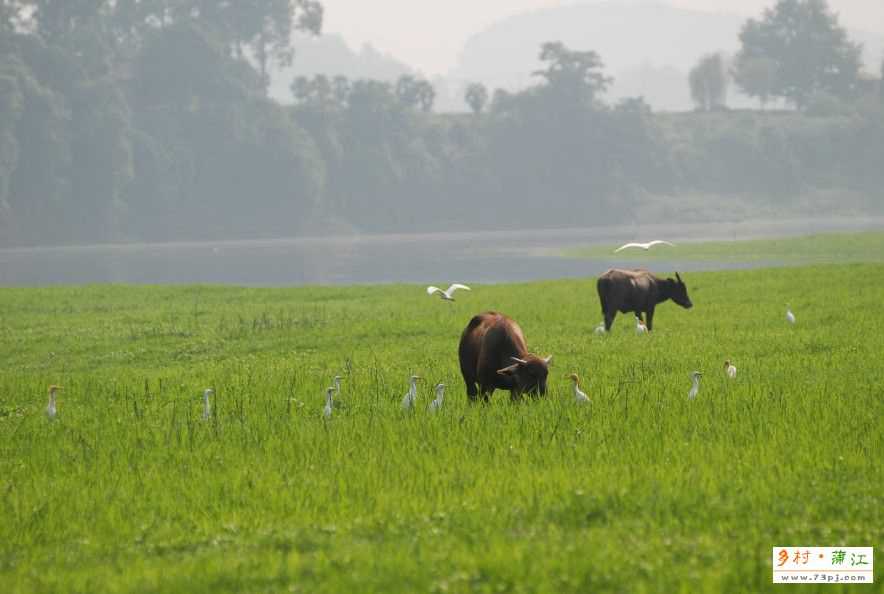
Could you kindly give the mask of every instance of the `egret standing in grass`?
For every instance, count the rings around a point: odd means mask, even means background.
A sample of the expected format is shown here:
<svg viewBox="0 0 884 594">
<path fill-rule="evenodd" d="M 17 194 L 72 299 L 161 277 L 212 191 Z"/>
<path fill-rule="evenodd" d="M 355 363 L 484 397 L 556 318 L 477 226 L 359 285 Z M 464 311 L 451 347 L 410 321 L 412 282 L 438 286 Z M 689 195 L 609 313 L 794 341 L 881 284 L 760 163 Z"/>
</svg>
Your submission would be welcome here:
<svg viewBox="0 0 884 594">
<path fill-rule="evenodd" d="M 606 334 L 606 330 L 605 325 L 603 320 L 596 328 L 595 326 L 594 333 L 597 335 L 602 335 Z"/>
<path fill-rule="evenodd" d="M 442 300 L 450 301 L 451 302 L 455 301 L 453 297 L 454 291 L 461 290 L 471 291 L 471 289 L 466 285 L 455 283 L 449 286 L 447 290 L 444 291 L 437 287 L 433 286 L 428 286 L 426 290 L 428 295 L 438 294 Z"/>
<path fill-rule="evenodd" d="M 590 400 L 584 392 L 580 390 L 579 383 L 579 377 L 576 373 L 572 373 L 564 377 L 572 380 L 573 384 L 573 390 L 574 398 L 575 402 L 579 404 L 584 403 L 590 402 Z"/>
<path fill-rule="evenodd" d="M 791 324 L 795 324 L 796 322 L 796 318 L 788 305 L 787 307 L 786 318 L 789 323 Z"/>
<path fill-rule="evenodd" d="M 203 397 L 203 411 L 202 416 L 203 420 L 208 420 L 211 416 L 210 396 L 213 396 L 215 393 L 212 388 L 208 388 L 204 390 Z"/>
<path fill-rule="evenodd" d="M 323 414 L 326 419 L 330 419 L 332 415 L 333 403 L 333 398 L 335 391 L 335 387 L 327 387 L 326 394 L 326 402 L 323 410 Z"/>
<path fill-rule="evenodd" d="M 639 316 L 635 316 L 636 322 L 636 334 L 645 334 L 648 332 L 647 327 L 644 322 Z"/>
<path fill-rule="evenodd" d="M 402 408 L 405 410 L 413 410 L 415 403 L 417 392 L 417 386 L 416 384 L 418 380 L 423 379 L 419 376 L 413 374 L 410 378 L 410 387 L 408 391 L 404 396 L 402 400 Z"/>
<path fill-rule="evenodd" d="M 730 360 L 725 360 L 724 367 L 727 377 L 733 379 L 736 377 L 737 372 L 737 368 L 732 364 Z"/>
<path fill-rule="evenodd" d="M 340 396 L 340 393 L 341 381 L 343 377 L 339 375 L 335 375 L 333 379 L 333 385 L 335 392 L 335 396 Z"/>
<path fill-rule="evenodd" d="M 691 375 L 692 381 L 693 383 L 688 395 L 689 399 L 695 399 L 698 393 L 700 384 L 700 380 L 702 373 L 698 371 L 694 371 Z"/>
<path fill-rule="evenodd" d="M 443 402 L 445 385 L 442 383 L 438 383 L 435 387 L 435 396 L 434 400 L 430 403 L 429 408 L 430 412 L 435 412 L 441 409 Z"/>
<path fill-rule="evenodd" d="M 46 410 L 47 417 L 51 420 L 55 418 L 57 414 L 57 408 L 56 395 L 57 391 L 62 390 L 61 386 L 53 385 L 48 386 L 48 397 L 49 395 L 48 404 Z"/>
</svg>

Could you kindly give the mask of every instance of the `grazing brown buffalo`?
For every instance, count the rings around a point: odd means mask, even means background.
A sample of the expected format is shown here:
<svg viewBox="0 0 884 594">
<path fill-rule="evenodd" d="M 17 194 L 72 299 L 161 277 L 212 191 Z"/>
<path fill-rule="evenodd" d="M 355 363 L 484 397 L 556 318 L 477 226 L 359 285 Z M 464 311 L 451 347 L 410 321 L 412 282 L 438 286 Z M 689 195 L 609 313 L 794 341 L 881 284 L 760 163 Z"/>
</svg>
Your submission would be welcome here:
<svg viewBox="0 0 884 594">
<path fill-rule="evenodd" d="M 660 279 L 647 270 L 634 270 L 610 269 L 599 277 L 597 285 L 606 331 L 610 331 L 615 316 L 618 311 L 624 313 L 633 312 L 641 319 L 642 313 L 646 313 L 646 326 L 648 331 L 652 330 L 654 312 L 656 305 L 670 299 L 684 308 L 692 308 L 692 303 L 687 293 L 687 288 L 677 272 L 676 279 Z"/>
<path fill-rule="evenodd" d="M 517 323 L 505 315 L 497 312 L 489 311 L 473 317 L 462 334 L 459 346 L 460 366 L 470 400 L 475 402 L 480 395 L 486 403 L 496 388 L 510 390 L 512 400 L 517 400 L 522 393 L 545 394 L 549 363 L 552 357 L 541 358 L 528 352 L 523 332 Z"/>
</svg>

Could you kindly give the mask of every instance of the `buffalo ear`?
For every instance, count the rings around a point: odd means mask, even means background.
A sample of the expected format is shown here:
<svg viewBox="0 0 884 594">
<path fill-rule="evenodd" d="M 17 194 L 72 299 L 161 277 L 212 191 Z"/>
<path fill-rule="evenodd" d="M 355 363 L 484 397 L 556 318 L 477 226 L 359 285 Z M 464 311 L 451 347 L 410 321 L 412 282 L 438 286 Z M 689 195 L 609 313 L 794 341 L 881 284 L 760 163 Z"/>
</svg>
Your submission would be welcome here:
<svg viewBox="0 0 884 594">
<path fill-rule="evenodd" d="M 510 375 L 516 372 L 517 368 L 518 368 L 519 364 L 517 363 L 501 369 L 497 370 L 497 373 L 501 375 Z"/>
<path fill-rule="evenodd" d="M 681 284 L 683 284 L 683 282 L 678 272 L 675 273 L 675 274 L 677 281 Z"/>
</svg>

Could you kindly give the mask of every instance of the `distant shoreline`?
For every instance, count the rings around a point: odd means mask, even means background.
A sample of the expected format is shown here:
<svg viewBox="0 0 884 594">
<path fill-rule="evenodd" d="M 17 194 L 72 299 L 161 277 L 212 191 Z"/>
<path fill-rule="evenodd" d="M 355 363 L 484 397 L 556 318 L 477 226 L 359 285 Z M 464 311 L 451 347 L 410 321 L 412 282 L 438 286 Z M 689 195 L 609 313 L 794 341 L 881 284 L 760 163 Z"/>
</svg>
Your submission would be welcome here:
<svg viewBox="0 0 884 594">
<path fill-rule="evenodd" d="M 547 227 L 531 229 L 509 229 L 435 232 L 429 233 L 357 233 L 322 236 L 302 236 L 253 239 L 176 241 L 168 242 L 130 242 L 77 245 L 47 245 L 0 248 L 0 255 L 31 254 L 62 252 L 80 252 L 160 250 L 215 248 L 266 248 L 305 245 L 369 243 L 478 241 L 491 244 L 496 240 L 520 240 L 532 243 L 549 241 L 558 244 L 575 241 L 584 244 L 601 244 L 611 241 L 640 239 L 658 235 L 673 241 L 711 241 L 791 237 L 821 233 L 856 232 L 884 229 L 884 216 L 850 217 L 812 217 L 775 220 L 765 219 L 734 222 L 696 222 L 606 225 L 579 227 Z"/>
</svg>

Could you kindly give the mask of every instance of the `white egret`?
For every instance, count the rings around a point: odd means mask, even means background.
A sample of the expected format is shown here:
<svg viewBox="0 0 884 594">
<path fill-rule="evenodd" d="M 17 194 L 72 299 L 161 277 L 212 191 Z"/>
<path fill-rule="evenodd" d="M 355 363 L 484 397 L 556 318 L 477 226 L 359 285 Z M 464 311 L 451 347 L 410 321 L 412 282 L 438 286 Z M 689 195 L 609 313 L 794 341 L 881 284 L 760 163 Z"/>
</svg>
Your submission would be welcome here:
<svg viewBox="0 0 884 594">
<path fill-rule="evenodd" d="M 641 243 L 633 242 L 625 244 L 616 249 L 614 253 L 617 253 L 623 250 L 631 248 L 639 248 L 647 250 L 657 245 L 665 245 L 674 247 L 675 244 L 667 241 L 661 240 L 655 240 L 645 243 Z"/>
<path fill-rule="evenodd" d="M 416 375 L 412 375 L 410 379 L 410 387 L 408 391 L 404 396 L 402 400 L 402 408 L 405 410 L 413 410 L 417 393 L 417 389 L 416 382 L 422 378 Z"/>
<path fill-rule="evenodd" d="M 795 324 L 796 322 L 796 318 L 791 309 L 787 306 L 786 318 L 789 323 L 791 324 Z"/>
<path fill-rule="evenodd" d="M 323 410 L 323 414 L 326 419 L 330 418 L 332 414 L 333 404 L 333 398 L 335 391 L 335 387 L 328 387 L 326 391 L 326 403 Z"/>
<path fill-rule="evenodd" d="M 636 322 L 636 334 L 646 334 L 648 331 L 646 326 L 644 322 L 637 316 L 635 316 Z"/>
<path fill-rule="evenodd" d="M 732 379 L 736 377 L 737 372 L 737 368 L 732 364 L 730 360 L 726 360 L 724 364 L 724 368 L 727 376 Z"/>
<path fill-rule="evenodd" d="M 576 373 L 572 373 L 564 377 L 571 379 L 573 383 L 573 390 L 574 398 L 575 402 L 579 404 L 584 403 L 590 402 L 590 400 L 584 392 L 580 390 L 579 383 L 579 377 Z"/>
<path fill-rule="evenodd" d="M 429 408 L 430 412 L 435 412 L 441 409 L 443 402 L 445 385 L 442 383 L 438 383 L 435 387 L 435 399 L 430 403 Z"/>
<path fill-rule="evenodd" d="M 63 387 L 55 385 L 50 385 L 48 388 L 48 394 L 49 398 L 47 407 L 46 412 L 47 417 L 51 420 L 55 418 L 57 414 L 57 408 L 56 395 L 57 391 L 61 390 Z"/>
<path fill-rule="evenodd" d="M 340 391 L 341 381 L 343 377 L 339 375 L 335 375 L 333 378 L 333 385 L 335 392 L 335 396 L 340 396 Z"/>
<path fill-rule="evenodd" d="M 471 289 L 466 285 L 455 283 L 449 286 L 447 290 L 444 291 L 437 287 L 433 286 L 428 286 L 426 290 L 428 295 L 438 294 L 441 299 L 448 301 L 455 301 L 453 297 L 454 291 L 461 290 L 471 291 Z"/>
<path fill-rule="evenodd" d="M 698 371 L 694 371 L 691 375 L 692 381 L 693 383 L 688 395 L 689 399 L 695 399 L 698 393 L 700 384 L 700 380 L 702 373 Z"/>
<path fill-rule="evenodd" d="M 204 390 L 203 397 L 203 412 L 202 416 L 203 420 L 207 420 L 211 417 L 210 396 L 213 396 L 215 393 L 212 388 L 208 388 Z"/>
<path fill-rule="evenodd" d="M 594 332 L 597 335 L 602 335 L 606 334 L 606 330 L 604 321 L 602 321 L 599 325 L 595 327 Z"/>
</svg>

